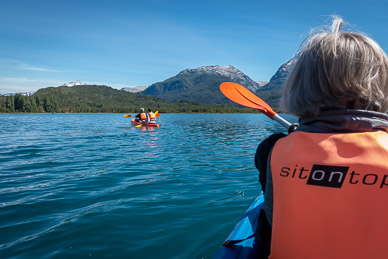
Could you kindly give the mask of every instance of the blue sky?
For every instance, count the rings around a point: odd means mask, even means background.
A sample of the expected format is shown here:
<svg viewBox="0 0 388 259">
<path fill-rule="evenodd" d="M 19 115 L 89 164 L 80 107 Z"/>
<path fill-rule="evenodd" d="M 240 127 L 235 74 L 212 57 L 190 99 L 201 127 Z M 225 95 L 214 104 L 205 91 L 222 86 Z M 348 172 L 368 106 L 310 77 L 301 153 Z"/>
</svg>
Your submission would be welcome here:
<svg viewBox="0 0 388 259">
<path fill-rule="evenodd" d="M 79 80 L 91 84 L 103 84 L 116 88 L 135 86 L 147 86 L 174 76 L 184 69 L 210 65 L 232 65 L 256 81 L 268 81 L 279 67 L 293 56 L 304 37 L 313 29 L 327 22 L 329 15 L 336 14 L 344 18 L 351 28 L 365 33 L 377 41 L 384 50 L 388 52 L 388 0 L 346 0 L 304 1 L 280 0 L 276 1 L 262 0 L 251 1 L 241 0 L 126 0 L 0 0 L 0 94 L 22 91 L 32 91 L 51 86 L 58 86 L 67 82 Z"/>
</svg>

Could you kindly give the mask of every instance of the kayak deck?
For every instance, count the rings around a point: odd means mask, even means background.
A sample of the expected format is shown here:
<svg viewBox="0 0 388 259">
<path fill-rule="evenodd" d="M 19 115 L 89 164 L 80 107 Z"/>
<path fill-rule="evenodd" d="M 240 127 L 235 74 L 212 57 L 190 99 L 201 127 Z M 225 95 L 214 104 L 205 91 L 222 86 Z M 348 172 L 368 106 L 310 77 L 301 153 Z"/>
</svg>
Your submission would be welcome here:
<svg viewBox="0 0 388 259">
<path fill-rule="evenodd" d="M 223 244 L 219 249 L 217 253 L 214 257 L 216 259 L 223 258 L 257 258 L 259 254 L 258 246 L 256 242 L 256 233 L 258 230 L 258 221 L 260 213 L 263 207 L 264 201 L 264 196 L 262 192 L 254 201 L 249 208 L 243 215 L 239 222 L 235 226 L 233 230 Z"/>
</svg>

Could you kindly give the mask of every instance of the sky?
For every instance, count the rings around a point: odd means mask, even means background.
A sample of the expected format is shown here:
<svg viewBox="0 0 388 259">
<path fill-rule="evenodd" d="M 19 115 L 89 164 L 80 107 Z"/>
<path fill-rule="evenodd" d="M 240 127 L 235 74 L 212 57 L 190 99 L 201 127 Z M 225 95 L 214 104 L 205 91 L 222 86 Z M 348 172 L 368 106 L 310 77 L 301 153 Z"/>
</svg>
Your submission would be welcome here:
<svg viewBox="0 0 388 259">
<path fill-rule="evenodd" d="M 0 0 L 0 94 L 35 91 L 41 88 L 56 86 L 78 80 L 84 83 L 104 85 L 119 89 L 123 87 L 148 86 L 156 82 L 160 82 L 176 75 L 184 69 L 213 65 L 232 65 L 256 81 L 268 81 L 282 64 L 292 58 L 303 40 L 312 29 L 330 24 L 330 15 L 339 15 L 344 19 L 349 30 L 365 33 L 378 43 L 388 53 L 388 0 L 327 0 L 321 1 L 307 0 L 192 0 Z"/>
</svg>

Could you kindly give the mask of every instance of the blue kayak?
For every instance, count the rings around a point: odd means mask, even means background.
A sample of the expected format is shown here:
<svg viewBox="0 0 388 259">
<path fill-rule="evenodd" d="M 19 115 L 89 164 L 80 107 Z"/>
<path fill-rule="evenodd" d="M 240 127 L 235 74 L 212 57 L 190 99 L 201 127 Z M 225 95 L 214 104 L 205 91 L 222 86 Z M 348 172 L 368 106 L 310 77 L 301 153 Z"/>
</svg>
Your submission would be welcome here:
<svg viewBox="0 0 388 259">
<path fill-rule="evenodd" d="M 259 254 L 258 246 L 257 244 L 255 235 L 258 230 L 258 221 L 260 213 L 263 207 L 264 197 L 262 192 L 254 201 L 249 208 L 243 215 L 239 222 L 235 226 L 233 230 L 223 244 L 219 249 L 217 253 L 214 257 L 216 259 L 220 258 L 224 259 L 235 258 L 257 258 Z"/>
</svg>

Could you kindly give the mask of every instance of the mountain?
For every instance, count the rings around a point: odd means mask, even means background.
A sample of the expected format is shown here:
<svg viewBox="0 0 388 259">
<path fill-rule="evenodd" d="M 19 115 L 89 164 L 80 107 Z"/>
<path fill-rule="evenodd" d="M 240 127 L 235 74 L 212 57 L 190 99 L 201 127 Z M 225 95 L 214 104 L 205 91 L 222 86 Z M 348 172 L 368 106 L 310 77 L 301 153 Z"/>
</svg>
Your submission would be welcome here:
<svg viewBox="0 0 388 259">
<path fill-rule="evenodd" d="M 270 82 L 268 81 L 256 81 L 256 82 L 260 87 L 264 86 Z"/>
<path fill-rule="evenodd" d="M 81 85 L 88 85 L 85 83 L 81 83 L 78 79 L 76 82 L 72 82 L 66 83 L 61 86 L 65 86 L 70 87 Z"/>
<path fill-rule="evenodd" d="M 268 88 L 268 87 L 274 90 L 281 90 L 284 83 L 287 77 L 294 62 L 294 59 L 291 59 L 285 63 L 281 66 L 270 80 L 269 84 L 265 86 Z M 264 89 L 260 89 L 259 91 L 262 90 Z"/>
<path fill-rule="evenodd" d="M 256 91 L 260 86 L 260 84 L 254 81 L 246 75 L 239 70 L 235 68 L 232 66 L 222 66 L 217 65 L 213 66 L 205 66 L 194 69 L 188 69 L 184 70 L 177 75 L 183 77 L 189 75 L 196 75 L 202 74 L 217 75 L 224 76 L 230 78 L 233 82 L 237 81 L 241 84 L 245 86 L 247 88 L 252 91 Z"/>
<path fill-rule="evenodd" d="M 129 92 L 136 93 L 144 91 L 147 87 L 145 86 L 137 86 L 135 87 L 125 87 L 121 89 L 121 90 Z"/>
<path fill-rule="evenodd" d="M 182 71 L 175 76 L 161 82 L 154 83 L 141 93 L 147 95 L 154 96 L 166 100 L 174 102 L 184 100 L 195 102 L 208 105 L 213 104 L 234 104 L 223 96 L 219 89 L 220 84 L 227 81 L 239 83 L 243 85 L 254 92 L 261 87 L 261 86 L 239 70 L 231 66 L 216 66 L 206 66 L 193 69 L 187 69 Z"/>
<path fill-rule="evenodd" d="M 107 86 L 83 84 L 79 81 L 67 83 L 58 87 L 43 88 L 30 96 L 20 94 L 4 96 L 0 96 L 0 112 L 138 112 L 139 107 L 152 108 L 165 112 L 255 112 L 250 109 L 239 109 L 237 105 L 225 97 L 219 89 L 221 83 L 229 81 L 238 83 L 248 88 L 274 108 L 278 107 L 282 89 L 285 80 L 288 75 L 294 60 L 290 60 L 281 66 L 268 83 L 264 82 L 255 82 L 243 73 L 232 66 L 206 66 L 193 69 L 187 69 L 182 71 L 175 76 L 161 82 L 154 83 L 142 92 L 134 93 L 127 91 L 129 89 L 118 90 Z M 139 90 L 138 88 L 129 90 Z"/>
<path fill-rule="evenodd" d="M 262 87 L 256 90 L 255 93 L 258 96 L 266 102 L 272 107 L 279 107 L 280 98 L 282 93 L 283 85 L 287 77 L 294 62 L 293 58 L 282 65 L 272 77 L 269 82 L 269 83 Z"/>
</svg>

